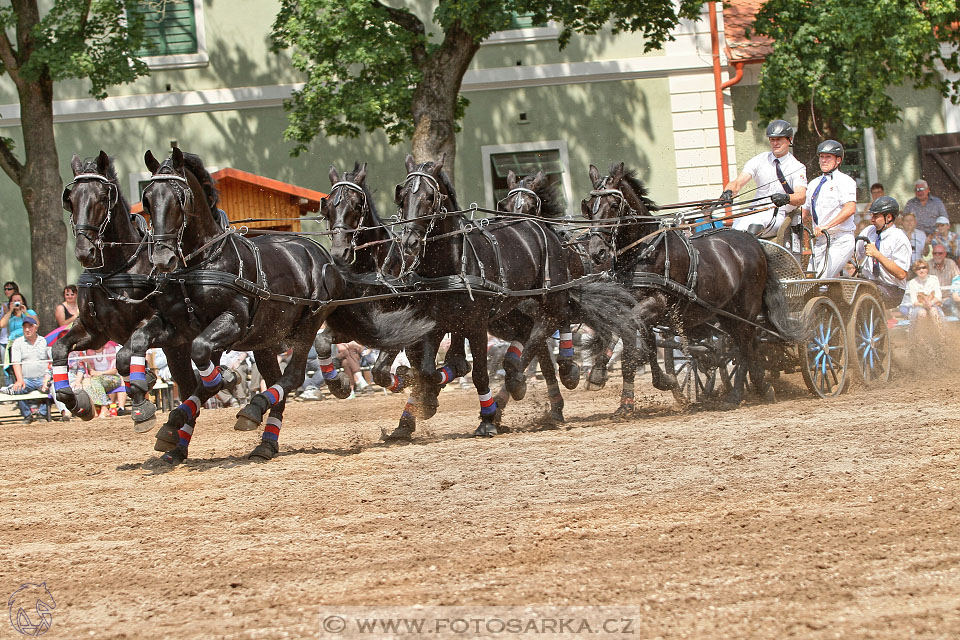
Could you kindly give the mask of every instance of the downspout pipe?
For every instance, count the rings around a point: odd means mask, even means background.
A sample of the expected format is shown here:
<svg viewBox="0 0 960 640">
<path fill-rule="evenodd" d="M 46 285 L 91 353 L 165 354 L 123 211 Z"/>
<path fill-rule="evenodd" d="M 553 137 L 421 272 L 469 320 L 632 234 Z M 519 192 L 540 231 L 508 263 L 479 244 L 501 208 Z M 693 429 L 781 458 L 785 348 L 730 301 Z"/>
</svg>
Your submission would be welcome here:
<svg viewBox="0 0 960 640">
<path fill-rule="evenodd" d="M 716 8 L 716 2 L 712 1 L 709 4 L 709 15 L 715 94 L 719 143 L 720 147 L 720 162 L 722 182 L 723 187 L 730 182 L 724 106 L 723 99 L 723 84 L 721 74 L 721 68 L 719 44 L 718 16 Z M 738 75 L 742 78 L 742 67 Z"/>
</svg>

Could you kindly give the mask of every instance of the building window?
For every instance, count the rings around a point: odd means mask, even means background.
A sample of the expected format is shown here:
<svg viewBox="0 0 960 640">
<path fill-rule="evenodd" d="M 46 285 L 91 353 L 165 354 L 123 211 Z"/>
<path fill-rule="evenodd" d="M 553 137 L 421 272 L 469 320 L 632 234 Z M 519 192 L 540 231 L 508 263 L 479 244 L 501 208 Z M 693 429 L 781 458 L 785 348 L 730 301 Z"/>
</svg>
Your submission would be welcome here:
<svg viewBox="0 0 960 640">
<path fill-rule="evenodd" d="M 865 148 L 862 134 L 855 145 L 844 145 L 844 156 L 841 171 L 854 179 L 857 185 L 858 201 L 862 198 L 868 203 L 870 200 L 870 195 Z"/>
<path fill-rule="evenodd" d="M 521 13 L 511 12 L 511 22 L 507 29 L 491 34 L 481 45 L 502 44 L 524 42 L 533 42 L 543 40 L 554 40 L 558 38 L 560 31 L 558 24 L 554 22 L 535 22 L 532 13 Z"/>
<path fill-rule="evenodd" d="M 184 68 L 188 67 L 205 66 L 209 60 L 206 50 L 204 29 L 202 0 L 141 0 L 132 11 L 143 17 L 145 29 L 145 41 L 144 48 L 138 52 L 151 69 Z"/>
<path fill-rule="evenodd" d="M 545 22 L 534 22 L 534 14 L 530 13 L 523 13 L 511 12 L 511 18 L 510 25 L 507 30 L 527 29 L 546 26 Z"/>
<path fill-rule="evenodd" d="M 507 183 L 507 174 L 511 169 L 519 178 L 537 173 L 542 170 L 550 182 L 559 185 L 560 199 L 568 216 L 572 214 L 568 204 L 571 200 L 571 183 L 569 173 L 566 169 L 569 165 L 566 141 L 550 141 L 481 147 L 485 182 L 485 193 L 488 208 L 494 209 L 497 202 L 506 196 L 509 190 Z"/>
</svg>

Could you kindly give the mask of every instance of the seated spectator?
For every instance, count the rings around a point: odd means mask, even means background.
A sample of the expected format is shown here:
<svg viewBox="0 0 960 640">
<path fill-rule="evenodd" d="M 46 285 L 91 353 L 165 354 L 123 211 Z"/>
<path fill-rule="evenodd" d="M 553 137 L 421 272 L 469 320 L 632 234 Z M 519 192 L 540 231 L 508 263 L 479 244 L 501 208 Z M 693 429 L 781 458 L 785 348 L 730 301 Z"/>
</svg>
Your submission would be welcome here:
<svg viewBox="0 0 960 640">
<path fill-rule="evenodd" d="M 917 321 L 928 317 L 932 318 L 938 328 L 942 327 L 943 312 L 941 307 L 942 303 L 941 285 L 935 275 L 929 273 L 929 267 L 925 260 L 919 260 L 913 266 L 913 271 L 918 275 L 907 283 L 907 293 L 910 299 L 909 318 L 912 327 Z"/>
<path fill-rule="evenodd" d="M 116 354 L 119 346 L 113 342 L 109 342 L 98 350 L 87 350 L 84 370 L 80 374 L 80 380 L 82 387 L 87 393 L 95 407 L 96 412 L 98 406 L 100 418 L 108 416 L 107 409 L 111 402 L 116 403 L 118 415 L 123 415 L 125 411 L 126 396 L 123 379 L 119 376 L 116 366 Z"/>
<path fill-rule="evenodd" d="M 927 235 L 921 230 L 917 228 L 917 223 L 915 214 L 911 213 L 907 213 L 902 216 L 901 227 L 904 233 L 907 237 L 910 243 L 912 251 L 911 264 L 923 258 L 927 251 L 928 243 Z"/>
<path fill-rule="evenodd" d="M 870 188 L 871 196 L 871 203 L 880 197 L 885 196 L 885 191 L 884 187 L 881 183 L 877 182 L 872 184 Z"/>
<path fill-rule="evenodd" d="M 221 357 L 220 362 L 225 388 L 218 393 L 217 397 L 224 406 L 240 406 L 245 405 L 249 402 L 251 395 L 248 379 L 250 368 L 248 361 L 248 352 L 228 350 Z M 235 380 L 228 390 L 228 380 Z"/>
<path fill-rule="evenodd" d="M 36 316 L 24 315 L 21 324 L 23 335 L 14 340 L 11 346 L 11 365 L 15 381 L 11 385 L 0 390 L 8 394 L 24 394 L 41 389 L 48 364 L 46 339 L 38 335 L 38 322 Z M 47 405 L 37 400 L 17 402 L 25 424 L 31 424 L 35 419 L 47 417 Z"/>
<path fill-rule="evenodd" d="M 349 377 L 352 386 L 351 399 L 358 392 L 363 392 L 369 385 L 368 381 L 362 375 L 360 360 L 364 347 L 356 342 L 337 343 L 337 357 L 340 361 L 343 369 Z"/>
<path fill-rule="evenodd" d="M 79 315 L 79 311 L 77 301 L 78 290 L 76 285 L 70 284 L 65 287 L 63 291 L 64 301 L 57 306 L 55 310 L 55 315 L 58 327 L 72 324 Z"/>
<path fill-rule="evenodd" d="M 942 245 L 936 245 L 932 247 L 932 262 L 928 262 L 931 274 L 936 276 L 940 284 L 942 291 L 949 290 L 952 285 L 953 281 L 960 273 L 960 267 L 951 259 L 947 257 L 947 249 Z M 954 303 L 951 296 L 947 296 L 944 302 L 943 311 L 957 316 L 958 308 Z"/>
<path fill-rule="evenodd" d="M 942 216 L 936 219 L 936 232 L 929 237 L 929 243 L 932 247 L 941 246 L 945 247 L 947 255 L 951 259 L 956 259 L 957 255 L 957 234 L 950 229 L 950 221 L 946 216 Z"/>
<path fill-rule="evenodd" d="M 857 269 L 855 262 L 851 260 L 846 263 L 843 269 L 843 275 L 847 277 L 856 277 Z"/>
<path fill-rule="evenodd" d="M 15 340 L 23 335 L 22 327 L 24 318 L 29 315 L 37 318 L 36 312 L 29 307 L 23 294 L 19 292 L 12 294 L 6 311 L 0 318 L 0 327 L 6 328 L 8 337 L 7 352 Z M 5 361 L 10 362 L 9 357 L 5 357 Z"/>
</svg>

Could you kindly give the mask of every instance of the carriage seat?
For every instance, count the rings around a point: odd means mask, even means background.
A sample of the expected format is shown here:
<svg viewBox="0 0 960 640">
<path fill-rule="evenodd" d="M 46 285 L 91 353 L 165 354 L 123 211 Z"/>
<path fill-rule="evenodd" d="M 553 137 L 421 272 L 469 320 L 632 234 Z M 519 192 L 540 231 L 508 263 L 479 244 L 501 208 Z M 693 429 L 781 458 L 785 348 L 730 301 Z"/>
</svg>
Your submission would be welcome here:
<svg viewBox="0 0 960 640">
<path fill-rule="evenodd" d="M 767 257 L 768 267 L 774 270 L 779 280 L 801 280 L 805 278 L 804 271 L 797 259 L 791 251 L 784 247 L 778 244 L 768 240 L 758 239 Z"/>
</svg>

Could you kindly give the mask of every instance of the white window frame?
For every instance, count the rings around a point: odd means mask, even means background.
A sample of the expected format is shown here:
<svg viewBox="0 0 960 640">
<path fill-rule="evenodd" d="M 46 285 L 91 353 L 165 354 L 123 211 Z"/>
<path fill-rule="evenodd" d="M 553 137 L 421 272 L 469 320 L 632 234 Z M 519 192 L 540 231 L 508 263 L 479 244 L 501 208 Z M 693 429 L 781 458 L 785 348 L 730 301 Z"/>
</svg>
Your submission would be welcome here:
<svg viewBox="0 0 960 640">
<path fill-rule="evenodd" d="M 563 140 L 555 140 L 551 141 L 541 141 L 496 145 L 485 145 L 481 146 L 482 165 L 484 182 L 484 195 L 486 208 L 495 209 L 493 178 L 491 167 L 491 156 L 495 154 L 525 152 L 547 150 L 557 150 L 564 170 L 561 176 L 561 182 L 567 206 L 566 217 L 574 217 L 572 186 L 567 142 Z"/>
<path fill-rule="evenodd" d="M 203 0 L 193 0 L 195 25 L 198 51 L 192 54 L 184 54 L 153 56 L 146 56 L 141 58 L 148 66 L 152 70 L 178 69 L 204 67 L 209 64 L 209 57 L 207 50 L 205 32 L 205 24 L 203 10 Z"/>
<path fill-rule="evenodd" d="M 558 23 L 549 20 L 545 26 L 501 31 L 492 34 L 481 43 L 481 46 L 488 45 L 533 42 L 547 40 L 556 40 L 559 36 L 561 30 Z"/>
</svg>

